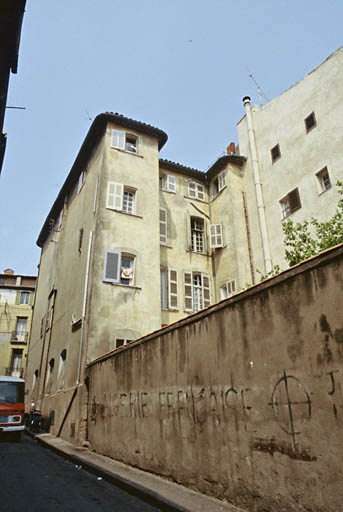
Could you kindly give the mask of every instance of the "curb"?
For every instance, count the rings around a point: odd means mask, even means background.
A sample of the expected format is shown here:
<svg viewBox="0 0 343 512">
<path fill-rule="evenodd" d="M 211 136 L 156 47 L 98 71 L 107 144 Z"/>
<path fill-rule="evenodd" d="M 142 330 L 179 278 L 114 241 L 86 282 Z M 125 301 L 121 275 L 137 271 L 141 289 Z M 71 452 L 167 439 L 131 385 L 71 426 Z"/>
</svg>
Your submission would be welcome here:
<svg viewBox="0 0 343 512">
<path fill-rule="evenodd" d="M 42 433 L 35 434 L 27 429 L 23 432 L 44 447 L 49 449 L 76 465 L 80 465 L 84 469 L 89 472 L 100 477 L 121 489 L 147 503 L 157 508 L 163 512 L 244 512 L 244 511 L 228 503 L 207 496 L 141 470 L 128 466 L 129 468 L 146 476 L 150 476 L 151 480 L 152 486 L 170 486 L 173 495 L 178 495 L 180 500 L 180 496 L 184 493 L 185 501 L 192 502 L 191 506 L 184 506 L 175 502 L 163 495 L 165 489 L 159 492 L 150 488 L 146 485 L 139 483 L 134 478 L 127 478 L 119 474 L 119 471 L 105 469 L 105 468 L 95 462 L 90 461 L 85 458 L 93 453 L 86 450 L 80 453 L 85 453 L 85 457 L 74 453 L 75 447 L 61 440 L 61 445 L 65 445 L 62 449 L 54 440 L 60 439 L 48 434 Z"/>
</svg>

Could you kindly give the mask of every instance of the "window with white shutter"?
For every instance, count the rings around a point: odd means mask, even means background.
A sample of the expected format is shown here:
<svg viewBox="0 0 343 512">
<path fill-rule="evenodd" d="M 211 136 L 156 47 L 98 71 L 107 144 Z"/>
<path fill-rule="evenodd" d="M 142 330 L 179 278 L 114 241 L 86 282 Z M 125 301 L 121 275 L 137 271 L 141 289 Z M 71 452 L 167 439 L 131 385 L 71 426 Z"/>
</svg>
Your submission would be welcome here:
<svg viewBox="0 0 343 512">
<path fill-rule="evenodd" d="M 125 132 L 118 130 L 113 129 L 112 132 L 111 143 L 111 147 L 117 148 L 120 149 L 125 149 L 125 140 L 126 136 Z"/>
<path fill-rule="evenodd" d="M 192 273 L 190 272 L 184 271 L 184 310 L 187 312 L 193 312 L 193 296 L 192 277 Z"/>
<path fill-rule="evenodd" d="M 195 312 L 207 307 L 211 304 L 210 281 L 209 277 L 207 274 L 199 272 L 192 272 L 184 271 L 184 307 L 185 311 L 190 312 Z"/>
<path fill-rule="evenodd" d="M 213 182 L 213 195 L 216 196 L 226 185 L 226 171 L 222 171 Z"/>
<path fill-rule="evenodd" d="M 218 248 L 223 247 L 223 245 L 222 224 L 211 224 L 210 227 L 210 247 L 213 248 Z"/>
<path fill-rule="evenodd" d="M 105 253 L 104 270 L 103 281 L 109 282 L 118 283 L 120 279 L 120 274 L 121 252 L 117 251 L 106 250 Z"/>
<path fill-rule="evenodd" d="M 107 191 L 106 208 L 117 210 L 121 211 L 123 208 L 123 199 L 124 185 L 119 183 L 113 182 L 108 182 Z"/>
<path fill-rule="evenodd" d="M 178 307 L 178 293 L 177 270 L 173 268 L 168 268 L 168 280 L 169 302 L 169 309 L 177 309 Z"/>
<path fill-rule="evenodd" d="M 167 174 L 167 190 L 174 193 L 176 192 L 176 176 Z"/>
<path fill-rule="evenodd" d="M 160 242 L 164 244 L 167 244 L 167 210 L 163 208 L 160 208 Z"/>
<path fill-rule="evenodd" d="M 202 185 L 195 182 L 188 182 L 188 196 L 194 198 L 200 199 L 203 200 L 204 198 L 204 189 Z"/>
<path fill-rule="evenodd" d="M 167 268 L 161 268 L 160 271 L 160 281 L 161 301 L 161 309 L 163 310 L 167 310 L 168 308 L 168 302 L 167 279 L 167 275 L 168 271 Z"/>
<path fill-rule="evenodd" d="M 231 279 L 226 282 L 220 287 L 220 291 L 221 299 L 224 299 L 232 295 L 236 292 L 236 281 L 233 279 Z"/>
</svg>

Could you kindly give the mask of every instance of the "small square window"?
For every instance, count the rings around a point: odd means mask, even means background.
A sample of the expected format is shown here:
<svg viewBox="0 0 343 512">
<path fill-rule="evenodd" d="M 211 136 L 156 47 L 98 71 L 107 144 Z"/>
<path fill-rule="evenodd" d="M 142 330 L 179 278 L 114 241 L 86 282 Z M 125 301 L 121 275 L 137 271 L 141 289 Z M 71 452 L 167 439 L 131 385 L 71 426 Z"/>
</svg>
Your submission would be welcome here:
<svg viewBox="0 0 343 512">
<path fill-rule="evenodd" d="M 128 285 L 132 285 L 133 283 L 134 271 L 133 266 L 134 268 L 134 257 L 130 255 L 122 254 L 121 259 L 120 280 L 120 284 Z"/>
<path fill-rule="evenodd" d="M 316 176 L 318 181 L 320 192 L 321 193 L 326 191 L 331 188 L 331 182 L 329 174 L 327 167 L 325 167 L 320 171 L 316 174 Z"/>
<path fill-rule="evenodd" d="M 305 123 L 306 132 L 308 133 L 310 131 L 317 125 L 315 115 L 313 111 L 308 117 L 306 117 L 304 121 Z"/>
<path fill-rule="evenodd" d="M 223 299 L 227 298 L 232 295 L 236 292 L 236 282 L 233 278 L 233 280 L 230 280 L 225 283 L 220 287 L 220 291 L 221 299 Z"/>
<path fill-rule="evenodd" d="M 272 161 L 273 163 L 281 157 L 280 147 L 278 143 L 277 145 L 272 148 L 271 151 L 271 155 Z"/>
<path fill-rule="evenodd" d="M 125 188 L 124 187 L 123 204 L 123 212 L 129 214 L 133 214 L 135 211 L 135 192 L 132 190 Z"/>
</svg>

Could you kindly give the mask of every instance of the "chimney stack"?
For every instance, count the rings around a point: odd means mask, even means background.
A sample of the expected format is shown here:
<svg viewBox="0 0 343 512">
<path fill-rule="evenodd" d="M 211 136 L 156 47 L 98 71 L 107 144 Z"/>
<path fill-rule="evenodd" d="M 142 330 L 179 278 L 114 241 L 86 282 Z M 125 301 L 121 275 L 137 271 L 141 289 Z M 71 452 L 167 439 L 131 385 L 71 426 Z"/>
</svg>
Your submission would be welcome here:
<svg viewBox="0 0 343 512">
<path fill-rule="evenodd" d="M 4 272 L 4 274 L 9 275 L 14 275 L 14 270 L 10 269 L 5 269 Z"/>
<path fill-rule="evenodd" d="M 232 142 L 228 145 L 227 149 L 227 153 L 228 155 L 232 155 L 236 153 L 236 149 L 235 144 L 236 143 Z"/>
</svg>

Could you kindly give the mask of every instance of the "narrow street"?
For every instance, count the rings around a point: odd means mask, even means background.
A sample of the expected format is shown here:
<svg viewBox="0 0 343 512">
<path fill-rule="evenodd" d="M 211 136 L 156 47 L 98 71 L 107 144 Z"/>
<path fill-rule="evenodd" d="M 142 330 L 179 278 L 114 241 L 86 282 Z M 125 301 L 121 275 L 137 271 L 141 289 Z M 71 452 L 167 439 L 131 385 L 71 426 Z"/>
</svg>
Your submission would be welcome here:
<svg viewBox="0 0 343 512">
<path fill-rule="evenodd" d="M 158 509 L 137 499 L 111 484 L 82 469 L 49 450 L 41 446 L 23 433 L 21 442 L 11 442 L 5 439 L 0 439 L 0 510 L 6 512 L 51 512 L 55 511 L 72 512 L 85 512 L 99 510 L 103 512 L 154 512 Z"/>
</svg>

